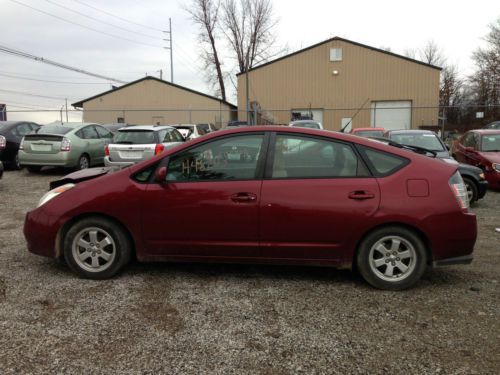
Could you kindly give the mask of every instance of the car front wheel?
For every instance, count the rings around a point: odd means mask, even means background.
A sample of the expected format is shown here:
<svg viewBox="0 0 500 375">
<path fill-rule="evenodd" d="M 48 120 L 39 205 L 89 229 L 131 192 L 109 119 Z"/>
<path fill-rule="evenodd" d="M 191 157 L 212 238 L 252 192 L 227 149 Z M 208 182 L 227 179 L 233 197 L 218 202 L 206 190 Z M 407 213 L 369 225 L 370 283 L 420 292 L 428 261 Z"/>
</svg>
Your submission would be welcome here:
<svg viewBox="0 0 500 375">
<path fill-rule="evenodd" d="M 359 271 L 365 280 L 373 286 L 380 289 L 393 290 L 401 290 L 406 289 L 414 285 L 421 277 L 425 271 L 426 267 L 427 259 L 425 247 L 421 239 L 412 231 L 402 227 L 386 227 L 375 230 L 364 239 L 360 245 L 357 253 L 356 262 Z"/>
<path fill-rule="evenodd" d="M 93 279 L 104 279 L 112 277 L 117 273 L 129 262 L 131 254 L 131 244 L 129 238 L 123 229 L 115 223 L 107 219 L 95 217 L 97 218 L 86 218 L 79 221 L 70 228 L 65 237 L 64 244 L 64 256 L 67 263 L 71 269 L 82 277 Z"/>
</svg>

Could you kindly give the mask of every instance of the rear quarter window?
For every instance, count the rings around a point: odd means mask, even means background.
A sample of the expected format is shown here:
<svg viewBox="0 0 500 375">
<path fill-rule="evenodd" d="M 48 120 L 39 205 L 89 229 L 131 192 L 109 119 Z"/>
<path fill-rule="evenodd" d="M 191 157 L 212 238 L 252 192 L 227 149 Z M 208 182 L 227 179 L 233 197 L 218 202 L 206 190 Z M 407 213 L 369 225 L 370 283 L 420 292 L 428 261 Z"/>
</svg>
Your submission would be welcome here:
<svg viewBox="0 0 500 375">
<path fill-rule="evenodd" d="M 411 161 L 403 157 L 386 152 L 369 148 L 370 147 L 359 146 L 360 151 L 363 157 L 367 163 L 374 176 L 379 177 L 384 177 L 392 174 L 403 168 L 405 166 Z"/>
</svg>

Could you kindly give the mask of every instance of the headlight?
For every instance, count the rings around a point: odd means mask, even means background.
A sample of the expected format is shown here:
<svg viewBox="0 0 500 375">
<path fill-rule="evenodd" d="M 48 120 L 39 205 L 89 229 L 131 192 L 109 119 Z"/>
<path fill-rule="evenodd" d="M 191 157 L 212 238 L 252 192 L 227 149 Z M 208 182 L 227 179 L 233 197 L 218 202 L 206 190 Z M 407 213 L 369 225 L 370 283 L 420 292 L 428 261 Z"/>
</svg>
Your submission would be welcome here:
<svg viewBox="0 0 500 375">
<path fill-rule="evenodd" d="M 500 172 L 500 164 L 496 163 L 492 163 L 492 168 L 498 172 Z"/>
<path fill-rule="evenodd" d="M 43 205 L 52 199 L 64 192 L 74 187 L 75 185 L 76 184 L 69 183 L 64 185 L 63 185 L 51 190 L 44 195 L 43 195 L 38 204 L 37 207 L 39 207 Z"/>
</svg>

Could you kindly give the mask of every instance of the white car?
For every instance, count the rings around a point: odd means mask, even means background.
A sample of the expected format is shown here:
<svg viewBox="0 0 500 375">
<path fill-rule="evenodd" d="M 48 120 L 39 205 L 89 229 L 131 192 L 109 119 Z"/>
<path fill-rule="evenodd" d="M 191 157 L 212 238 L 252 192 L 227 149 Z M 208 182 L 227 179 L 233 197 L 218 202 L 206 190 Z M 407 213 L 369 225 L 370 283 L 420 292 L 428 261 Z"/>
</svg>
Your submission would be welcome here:
<svg viewBox="0 0 500 375">
<path fill-rule="evenodd" d="M 289 126 L 292 127 L 312 128 L 313 129 L 323 129 L 323 127 L 321 123 L 316 121 L 310 120 L 298 120 L 290 122 Z"/>
<path fill-rule="evenodd" d="M 104 162 L 107 167 L 122 167 L 131 165 L 159 154 L 165 150 L 173 147 L 184 142 L 184 137 L 174 128 L 170 126 L 160 126 L 147 125 L 143 126 L 130 126 L 119 129 L 115 134 L 112 142 L 106 146 Z"/>
</svg>

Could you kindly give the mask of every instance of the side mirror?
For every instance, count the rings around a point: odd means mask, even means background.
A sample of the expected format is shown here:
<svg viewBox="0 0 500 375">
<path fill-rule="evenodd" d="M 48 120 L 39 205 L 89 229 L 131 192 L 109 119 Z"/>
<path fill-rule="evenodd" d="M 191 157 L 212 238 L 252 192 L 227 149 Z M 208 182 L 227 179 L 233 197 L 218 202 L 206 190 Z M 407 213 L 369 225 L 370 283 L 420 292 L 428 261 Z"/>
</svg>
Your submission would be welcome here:
<svg viewBox="0 0 500 375">
<path fill-rule="evenodd" d="M 163 166 L 155 170 L 155 181 L 159 183 L 164 183 L 166 182 L 167 172 L 167 167 Z"/>
</svg>

